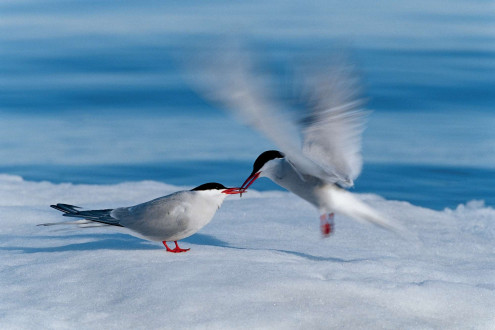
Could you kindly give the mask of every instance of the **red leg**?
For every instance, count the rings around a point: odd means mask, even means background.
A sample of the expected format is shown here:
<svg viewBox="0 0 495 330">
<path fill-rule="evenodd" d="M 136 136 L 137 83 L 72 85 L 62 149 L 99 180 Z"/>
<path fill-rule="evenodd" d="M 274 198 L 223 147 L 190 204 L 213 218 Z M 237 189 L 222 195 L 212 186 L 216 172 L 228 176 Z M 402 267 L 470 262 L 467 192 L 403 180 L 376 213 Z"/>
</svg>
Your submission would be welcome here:
<svg viewBox="0 0 495 330">
<path fill-rule="evenodd" d="M 331 214 L 324 214 L 320 216 L 320 227 L 323 237 L 328 237 L 334 230 L 334 213 L 329 213 Z"/>
<path fill-rule="evenodd" d="M 176 246 L 174 250 L 176 253 L 181 252 L 185 252 L 190 250 L 189 248 L 187 249 L 183 249 L 179 247 L 177 241 L 174 241 L 175 245 Z"/>
<path fill-rule="evenodd" d="M 175 252 L 173 250 L 169 248 L 166 242 L 166 241 L 161 242 L 163 243 L 163 244 L 166 248 L 167 252 Z"/>
<path fill-rule="evenodd" d="M 189 251 L 191 249 L 183 249 L 179 247 L 177 241 L 174 241 L 175 245 L 175 247 L 174 249 L 170 249 L 167 244 L 166 241 L 161 242 L 163 243 L 163 244 L 166 248 L 167 252 L 177 253 Z"/>
</svg>

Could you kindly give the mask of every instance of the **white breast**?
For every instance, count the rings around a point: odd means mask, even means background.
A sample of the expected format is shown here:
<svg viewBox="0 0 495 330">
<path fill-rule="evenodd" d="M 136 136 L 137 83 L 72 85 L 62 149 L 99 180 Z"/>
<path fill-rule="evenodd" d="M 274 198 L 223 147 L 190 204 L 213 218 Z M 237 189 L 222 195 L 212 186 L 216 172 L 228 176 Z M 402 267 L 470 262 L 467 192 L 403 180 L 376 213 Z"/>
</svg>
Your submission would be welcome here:
<svg viewBox="0 0 495 330">
<path fill-rule="evenodd" d="M 291 164 L 284 159 L 281 159 L 277 165 L 269 169 L 264 175 L 268 177 L 277 184 L 302 198 L 312 204 L 319 209 L 326 208 L 327 206 L 327 194 L 322 194 L 322 190 L 326 189 L 328 185 L 322 180 L 316 177 L 309 175 L 304 175 L 296 171 Z"/>
</svg>

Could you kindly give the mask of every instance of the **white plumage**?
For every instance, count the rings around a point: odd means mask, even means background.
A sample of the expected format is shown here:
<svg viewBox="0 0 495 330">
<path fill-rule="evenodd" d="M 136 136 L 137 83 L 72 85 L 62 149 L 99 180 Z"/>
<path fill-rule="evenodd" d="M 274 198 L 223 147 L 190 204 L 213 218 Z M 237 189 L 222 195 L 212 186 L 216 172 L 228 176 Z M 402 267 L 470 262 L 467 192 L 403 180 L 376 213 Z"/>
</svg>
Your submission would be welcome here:
<svg viewBox="0 0 495 330">
<path fill-rule="evenodd" d="M 266 177 L 316 206 L 321 214 L 322 230 L 326 235 L 333 230 L 333 212 L 341 213 L 360 221 L 366 221 L 390 229 L 400 229 L 399 225 L 381 215 L 347 191 L 342 187 L 351 187 L 362 170 L 361 138 L 367 111 L 363 109 L 363 100 L 359 98 L 360 88 L 358 78 L 353 67 L 346 62 L 343 57 L 335 58 L 331 65 L 296 70 L 301 74 L 297 80 L 298 95 L 296 103 L 285 102 L 276 93 L 280 87 L 268 78 L 266 72 L 256 71 L 247 52 L 235 48 L 217 55 L 214 59 L 206 62 L 208 80 L 200 84 L 207 97 L 222 104 L 225 108 L 237 115 L 246 123 L 262 133 L 271 140 L 281 152 L 274 150 L 262 153 L 253 165 L 253 171 L 241 188 L 247 188 L 259 177 Z"/>
<path fill-rule="evenodd" d="M 79 207 L 66 204 L 50 205 L 55 209 L 64 212 L 64 216 L 85 219 L 92 222 L 127 228 L 139 236 L 152 241 L 162 241 L 168 252 L 184 252 L 188 250 L 179 248 L 176 241 L 190 236 L 194 234 L 210 222 L 228 194 L 237 194 L 242 191 L 238 188 L 227 188 L 217 183 L 207 183 L 187 191 L 181 191 L 140 204 L 134 206 L 111 209 L 81 211 Z M 166 243 L 168 241 L 175 241 L 176 249 L 170 249 Z"/>
</svg>

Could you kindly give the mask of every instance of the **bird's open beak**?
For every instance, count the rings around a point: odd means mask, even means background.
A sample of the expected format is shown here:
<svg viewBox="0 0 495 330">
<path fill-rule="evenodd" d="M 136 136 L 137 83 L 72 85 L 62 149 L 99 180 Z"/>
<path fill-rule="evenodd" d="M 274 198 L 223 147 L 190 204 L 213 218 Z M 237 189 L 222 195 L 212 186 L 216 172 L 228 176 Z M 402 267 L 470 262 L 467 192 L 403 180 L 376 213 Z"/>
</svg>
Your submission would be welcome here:
<svg viewBox="0 0 495 330">
<path fill-rule="evenodd" d="M 222 193 L 227 194 L 239 194 L 244 192 L 244 189 L 236 187 L 232 187 L 234 188 L 228 188 L 222 191 Z"/>
<path fill-rule="evenodd" d="M 243 192 L 251 185 L 255 182 L 258 177 L 260 176 L 261 172 L 256 172 L 258 173 L 252 173 L 246 180 L 242 185 L 241 188 L 242 190 L 243 188 Z"/>
</svg>

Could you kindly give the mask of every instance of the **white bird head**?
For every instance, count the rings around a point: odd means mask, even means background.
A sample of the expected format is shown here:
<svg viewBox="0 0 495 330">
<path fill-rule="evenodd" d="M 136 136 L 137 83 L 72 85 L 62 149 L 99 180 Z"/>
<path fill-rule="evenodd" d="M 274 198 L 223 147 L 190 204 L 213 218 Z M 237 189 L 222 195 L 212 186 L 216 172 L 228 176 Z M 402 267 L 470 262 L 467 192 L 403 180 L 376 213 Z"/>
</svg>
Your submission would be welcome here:
<svg viewBox="0 0 495 330">
<path fill-rule="evenodd" d="M 253 164 L 253 171 L 243 184 L 240 189 L 244 191 L 251 185 L 260 177 L 267 176 L 269 177 L 272 169 L 273 169 L 278 165 L 280 160 L 284 159 L 285 155 L 277 150 L 269 150 L 260 154 Z"/>
</svg>

